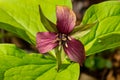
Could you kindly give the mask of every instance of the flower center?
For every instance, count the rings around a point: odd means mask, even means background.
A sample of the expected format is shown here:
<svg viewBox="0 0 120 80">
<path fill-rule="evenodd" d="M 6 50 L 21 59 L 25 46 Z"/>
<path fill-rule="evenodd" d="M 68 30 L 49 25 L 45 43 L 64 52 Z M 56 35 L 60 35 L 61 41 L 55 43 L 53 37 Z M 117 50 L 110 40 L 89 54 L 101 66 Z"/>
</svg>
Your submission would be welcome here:
<svg viewBox="0 0 120 80">
<path fill-rule="evenodd" d="M 67 42 L 67 40 L 71 40 L 69 36 L 68 35 L 59 33 L 58 36 L 59 45 L 62 45 L 68 47 Z"/>
</svg>

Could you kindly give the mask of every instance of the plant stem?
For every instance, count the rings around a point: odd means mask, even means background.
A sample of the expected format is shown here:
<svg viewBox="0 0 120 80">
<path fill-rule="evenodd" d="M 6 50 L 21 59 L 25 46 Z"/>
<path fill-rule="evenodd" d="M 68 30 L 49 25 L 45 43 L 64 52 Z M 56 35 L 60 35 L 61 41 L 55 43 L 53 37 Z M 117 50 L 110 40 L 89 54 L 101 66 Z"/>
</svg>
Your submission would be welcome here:
<svg viewBox="0 0 120 80">
<path fill-rule="evenodd" d="M 62 64 L 61 55 L 62 47 L 60 46 L 56 49 L 56 53 L 54 54 L 56 54 L 57 64 L 57 71 L 59 71 Z M 59 48 L 59 49 L 58 50 L 58 48 Z"/>
</svg>

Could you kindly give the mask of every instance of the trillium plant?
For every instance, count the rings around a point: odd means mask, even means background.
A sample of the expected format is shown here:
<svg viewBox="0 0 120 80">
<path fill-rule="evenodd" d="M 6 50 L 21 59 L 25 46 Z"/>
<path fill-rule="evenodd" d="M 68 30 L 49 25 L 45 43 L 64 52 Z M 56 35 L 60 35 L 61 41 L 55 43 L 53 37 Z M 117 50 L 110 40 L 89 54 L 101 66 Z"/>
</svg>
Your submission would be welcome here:
<svg viewBox="0 0 120 80">
<path fill-rule="evenodd" d="M 92 55 L 108 49 L 114 48 L 120 46 L 120 2 L 118 1 L 107 1 L 97 4 L 95 4 L 89 7 L 86 11 L 80 24 L 76 26 L 76 16 L 72 8 L 71 0 L 28 0 L 0 0 L 0 28 L 12 33 L 16 35 L 35 47 L 36 49 L 29 53 L 25 50 L 23 50 L 19 48 L 14 44 L 2 43 L 0 45 L 0 80 L 78 80 L 80 75 L 80 67 L 83 66 L 85 61 L 87 57 L 86 56 Z"/>
<path fill-rule="evenodd" d="M 56 9 L 56 13 L 57 19 L 56 28 L 54 32 L 38 32 L 37 34 L 37 38 L 36 43 L 37 41 L 37 47 L 40 53 L 45 53 L 49 51 L 54 48 L 59 47 L 56 49 L 61 50 L 63 48 L 66 54 L 72 61 L 77 62 L 82 65 L 82 64 L 85 59 L 85 52 L 83 44 L 78 40 L 74 38 L 73 38 L 71 34 L 75 26 L 76 21 L 76 17 L 73 11 L 67 7 L 63 6 L 57 6 Z M 60 55 L 61 57 L 61 53 L 58 53 L 62 51 L 58 51 L 57 53 L 56 51 L 56 55 L 58 59 L 57 59 L 60 63 L 57 64 L 61 64 L 60 58 L 61 58 Z M 58 60 L 59 58 L 60 60 Z"/>
</svg>

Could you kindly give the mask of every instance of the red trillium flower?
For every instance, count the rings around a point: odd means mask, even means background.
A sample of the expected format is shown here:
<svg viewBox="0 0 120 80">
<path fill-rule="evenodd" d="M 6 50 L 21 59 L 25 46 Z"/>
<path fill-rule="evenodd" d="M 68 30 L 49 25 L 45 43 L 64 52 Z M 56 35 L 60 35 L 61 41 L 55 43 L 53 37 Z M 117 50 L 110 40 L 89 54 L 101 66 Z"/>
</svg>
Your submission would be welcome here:
<svg viewBox="0 0 120 80">
<path fill-rule="evenodd" d="M 57 32 L 38 32 L 37 35 L 37 49 L 38 49 L 40 53 L 45 53 L 49 51 L 58 46 L 63 46 L 63 48 L 66 54 L 72 61 L 77 62 L 81 64 L 82 64 L 85 59 L 85 52 L 83 44 L 78 40 L 74 39 L 70 34 L 75 26 L 76 21 L 76 17 L 73 11 L 67 7 L 63 6 L 65 7 L 61 6 L 57 6 L 56 10 L 57 22 L 56 26 L 57 30 Z"/>
</svg>

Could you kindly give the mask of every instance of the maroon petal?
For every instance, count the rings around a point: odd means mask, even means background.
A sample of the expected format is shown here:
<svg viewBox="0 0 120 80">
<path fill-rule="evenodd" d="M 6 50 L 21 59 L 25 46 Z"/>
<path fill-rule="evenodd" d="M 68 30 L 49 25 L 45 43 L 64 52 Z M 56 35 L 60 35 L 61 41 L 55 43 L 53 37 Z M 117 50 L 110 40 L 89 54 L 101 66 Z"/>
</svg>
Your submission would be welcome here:
<svg viewBox="0 0 120 80">
<path fill-rule="evenodd" d="M 36 45 L 38 46 L 36 46 L 40 53 L 45 53 L 51 50 L 57 46 L 59 44 L 56 42 L 55 41 L 57 37 L 56 35 L 58 34 L 51 32 L 38 32 L 37 35 L 37 39 L 36 40 L 37 44 Z"/>
<path fill-rule="evenodd" d="M 57 20 L 57 28 L 59 32 L 65 34 L 69 34 L 73 29 L 75 25 L 76 19 L 76 17 L 73 11 L 67 7 L 63 6 L 65 7 L 61 6 L 57 6 L 56 12 Z"/>
<path fill-rule="evenodd" d="M 65 52 L 72 61 L 80 63 L 82 66 L 83 61 L 84 63 L 85 57 L 85 52 L 83 44 L 79 41 L 74 39 L 67 41 L 67 46 L 68 47 L 64 46 L 64 50 Z"/>
</svg>

